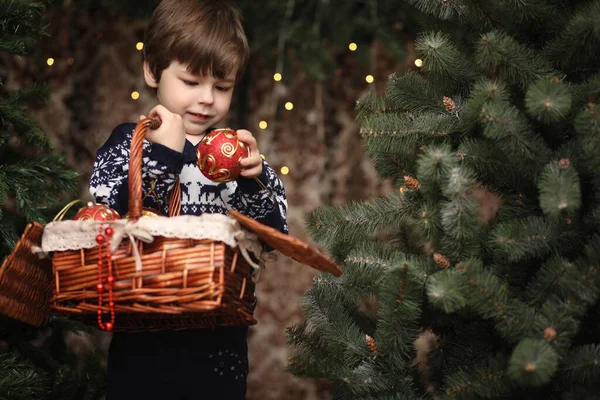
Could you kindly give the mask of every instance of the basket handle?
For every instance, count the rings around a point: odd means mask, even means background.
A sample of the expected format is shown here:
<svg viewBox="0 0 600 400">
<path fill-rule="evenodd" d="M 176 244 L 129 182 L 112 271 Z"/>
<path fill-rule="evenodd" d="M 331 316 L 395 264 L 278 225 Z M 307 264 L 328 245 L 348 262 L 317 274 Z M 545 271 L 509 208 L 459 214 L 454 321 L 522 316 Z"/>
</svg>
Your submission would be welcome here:
<svg viewBox="0 0 600 400">
<path fill-rule="evenodd" d="M 128 207 L 129 217 L 132 221 L 140 218 L 142 214 L 143 199 L 142 198 L 142 172 L 143 142 L 148 129 L 158 129 L 161 124 L 161 120 L 154 118 L 145 118 L 138 123 L 133 134 L 131 144 L 128 177 L 129 202 Z M 171 192 L 169 203 L 169 217 L 179 216 L 180 211 L 181 195 L 180 181 L 178 177 Z"/>
</svg>

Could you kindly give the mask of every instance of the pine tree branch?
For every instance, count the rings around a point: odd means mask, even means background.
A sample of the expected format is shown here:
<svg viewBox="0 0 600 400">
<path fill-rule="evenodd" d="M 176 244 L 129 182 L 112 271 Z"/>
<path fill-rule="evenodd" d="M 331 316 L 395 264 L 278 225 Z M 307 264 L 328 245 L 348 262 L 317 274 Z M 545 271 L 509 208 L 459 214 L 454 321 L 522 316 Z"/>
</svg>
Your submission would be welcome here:
<svg viewBox="0 0 600 400">
<path fill-rule="evenodd" d="M 568 115 L 571 109 L 572 97 L 570 88 L 557 78 L 554 78 L 550 80 L 544 79 L 534 82 L 527 90 L 525 100 L 528 113 L 538 120 L 547 125 L 560 122 Z"/>
<path fill-rule="evenodd" d="M 338 243 L 348 243 L 350 247 L 359 240 L 367 232 L 376 232 L 381 229 L 392 230 L 396 227 L 401 227 L 411 221 L 415 214 L 415 204 L 410 200 L 417 195 L 408 194 L 400 195 L 393 194 L 386 197 L 373 199 L 366 203 L 350 203 L 336 207 L 321 207 L 306 216 L 307 226 L 314 239 L 327 246 L 332 246 Z"/>
<path fill-rule="evenodd" d="M 577 249 L 581 240 L 580 234 L 559 223 L 545 219 L 541 217 L 531 217 L 520 220 L 515 220 L 511 222 L 497 224 L 492 233 L 490 244 L 494 253 L 498 260 L 505 260 L 509 262 L 516 262 L 530 258 L 537 257 L 543 257 L 552 252 L 558 251 L 567 252 Z"/>
<path fill-rule="evenodd" d="M 556 16 L 557 11 L 555 7 L 544 0 L 507 0 L 502 3 L 498 3 L 498 8 L 500 8 L 503 13 L 510 13 L 511 16 L 518 18 L 521 23 L 531 23 L 535 21 L 544 20 Z"/>
<path fill-rule="evenodd" d="M 46 27 L 41 25 L 41 20 L 44 14 L 46 7 L 45 2 L 34 2 L 19 0 L 0 0 L 0 47 L 6 48 L 11 54 L 20 55 L 25 55 L 30 53 L 36 40 L 46 34 Z M 13 47 L 12 51 L 9 49 Z"/>
<path fill-rule="evenodd" d="M 593 71 L 598 72 L 599 66 L 600 33 L 598 33 L 597 24 L 600 17 L 600 4 L 596 2 L 583 3 L 580 8 L 572 16 L 565 29 L 560 32 L 559 36 L 548 44 L 546 51 L 549 59 L 565 70 L 580 73 L 584 71 L 588 73 Z M 591 70 L 585 66 L 592 66 Z"/>
<path fill-rule="evenodd" d="M 452 42 L 450 36 L 444 33 L 439 32 L 430 32 L 420 35 L 414 44 L 417 52 L 422 55 L 424 71 L 429 74 L 429 80 L 433 87 L 444 92 L 448 97 L 451 93 L 460 92 L 465 92 L 470 84 L 481 74 L 477 71 L 467 62 L 468 58 L 463 55 Z"/>
<path fill-rule="evenodd" d="M 309 295 L 303 301 L 302 309 L 304 309 L 308 323 L 315 328 L 329 345 L 330 353 L 339 360 L 343 360 L 342 364 L 344 369 L 351 369 L 355 368 L 364 360 L 369 358 L 369 352 L 367 348 L 364 344 L 364 333 L 359 328 L 348 312 L 339 301 L 331 301 L 330 293 L 327 288 L 317 286 L 312 288 Z"/>
<path fill-rule="evenodd" d="M 558 372 L 563 384 L 568 386 L 579 385 L 589 385 L 600 380 L 600 344 L 588 344 L 573 348 L 564 360 Z"/>
<path fill-rule="evenodd" d="M 527 337 L 520 341 L 513 351 L 509 362 L 508 373 L 512 381 L 525 387 L 540 387 L 548 383 L 556 372 L 559 361 L 559 356 L 551 345 L 546 340 Z"/>
<path fill-rule="evenodd" d="M 469 305 L 485 319 L 492 319 L 496 324 L 494 328 L 510 342 L 517 342 L 526 334 L 532 332 L 533 325 L 532 312 L 525 304 L 515 299 L 510 292 L 509 287 L 497 277 L 485 269 L 480 260 L 472 259 L 456 267 L 457 271 L 464 275 L 466 285 L 471 295 L 469 299 Z"/>
<path fill-rule="evenodd" d="M 377 146 L 375 151 L 388 152 L 394 151 L 402 154 L 401 151 L 409 153 L 412 149 L 399 145 L 400 141 L 411 141 L 408 143 L 415 143 L 429 141 L 432 139 L 438 139 L 450 135 L 455 128 L 457 124 L 456 118 L 450 115 L 446 115 L 438 113 L 424 113 L 416 115 L 405 114 L 405 117 L 391 114 L 381 114 L 365 118 L 360 133 L 364 138 L 368 147 Z M 375 142 L 371 139 L 376 137 L 378 138 Z"/>
<path fill-rule="evenodd" d="M 448 201 L 441 201 L 441 220 L 444 233 L 444 250 L 447 256 L 459 259 L 479 256 L 482 250 L 480 242 L 481 229 L 482 225 L 479 215 L 479 202 L 471 195 L 476 186 L 474 180 L 467 169 L 457 167 L 452 169 L 448 179 L 444 184 L 443 191 Z"/>
<path fill-rule="evenodd" d="M 3 371 L 0 380 L 0 398 L 14 400 L 43 400 L 46 394 L 47 378 L 41 371 L 35 369 L 31 362 L 12 353 L 0 354 L 0 370 Z"/>
<path fill-rule="evenodd" d="M 463 277 L 457 271 L 451 270 L 445 270 L 432 275 L 427 282 L 427 294 L 432 306 L 436 307 L 447 313 L 453 313 L 463 308 L 469 303 L 468 296 L 468 288 Z"/>
<path fill-rule="evenodd" d="M 416 278 L 419 268 L 413 267 L 409 261 L 398 263 L 385 274 L 378 296 L 381 306 L 379 310 L 377 328 L 374 339 L 377 344 L 380 361 L 389 368 L 401 370 L 410 366 L 409 362 L 413 350 L 410 338 L 416 338 L 418 331 L 418 321 L 423 295 L 423 280 Z"/>
<path fill-rule="evenodd" d="M 44 149 L 50 149 L 52 146 L 49 140 L 26 110 L 24 106 L 24 102 L 34 99 L 43 102 L 48 98 L 48 90 L 46 86 L 37 85 L 28 89 L 9 94 L 4 98 L 0 98 L 0 119 L 2 130 L 6 130 L 14 135 L 25 144 L 31 144 Z"/>
<path fill-rule="evenodd" d="M 527 160 L 533 160 L 540 159 L 546 161 L 550 154 L 550 152 L 540 136 L 533 131 L 529 123 L 516 107 L 503 105 L 496 103 L 487 103 L 482 109 L 480 116 L 484 127 L 483 135 L 496 142 L 501 146 L 505 148 L 506 153 L 516 159 L 523 158 Z"/>
<path fill-rule="evenodd" d="M 500 189 L 505 189 L 519 191 L 532 186 L 534 177 L 532 171 L 514 168 L 514 164 L 506 154 L 501 146 L 489 140 L 481 138 L 463 140 L 457 151 L 462 160 L 463 165 L 474 173 L 478 181 Z"/>
<path fill-rule="evenodd" d="M 581 206 L 582 201 L 581 196 L 581 189 L 579 176 L 576 169 L 570 165 L 569 159 L 563 159 L 557 162 L 555 161 L 546 165 L 539 178 L 538 185 L 540 196 L 540 205 L 545 214 L 558 219 L 564 217 L 575 214 Z"/>
<path fill-rule="evenodd" d="M 469 398 L 492 399 L 508 393 L 511 387 L 506 371 L 506 362 L 501 359 L 490 358 L 490 360 L 468 370 L 461 370 L 449 376 L 443 392 L 452 398 Z"/>
<path fill-rule="evenodd" d="M 477 63 L 484 71 L 489 71 L 488 75 L 497 75 L 504 81 L 514 86 L 524 89 L 537 80 L 551 77 L 556 75 L 556 71 L 552 67 L 550 63 L 531 49 L 521 44 L 516 40 L 505 33 L 497 30 L 492 30 L 482 36 L 478 44 L 477 53 Z"/>
<path fill-rule="evenodd" d="M 380 97 L 371 92 L 367 92 L 360 100 L 357 100 L 355 109 L 356 111 L 356 120 L 361 121 L 366 117 L 382 114 L 391 113 L 398 114 L 404 111 L 403 107 L 398 105 L 390 104 L 386 97 Z"/>
<path fill-rule="evenodd" d="M 468 20 L 474 25 L 489 26 L 492 22 L 487 11 L 480 2 L 465 0 L 449 0 L 445 1 L 429 0 L 407 0 L 424 13 L 429 14 L 441 20 Z"/>
<path fill-rule="evenodd" d="M 600 150 L 600 106 L 590 102 L 576 117 L 575 122 L 575 129 L 577 133 L 582 139 L 582 146 L 585 156 L 585 162 L 591 172 L 596 175 L 600 174 L 600 161 L 597 156 L 597 155 Z"/>
<path fill-rule="evenodd" d="M 393 74 L 390 78 L 385 98 L 392 107 L 399 107 L 414 114 L 432 112 L 430 113 L 446 114 L 446 111 L 441 100 L 445 94 L 443 91 L 433 85 L 415 71 L 410 71 L 403 75 Z"/>
<path fill-rule="evenodd" d="M 572 286 L 570 280 L 576 277 L 579 281 L 579 274 L 575 264 L 559 256 L 555 256 L 543 264 L 536 274 L 530 281 L 525 291 L 527 301 L 531 304 L 537 307 L 541 306 L 550 296 L 563 294 L 565 290 Z"/>
</svg>

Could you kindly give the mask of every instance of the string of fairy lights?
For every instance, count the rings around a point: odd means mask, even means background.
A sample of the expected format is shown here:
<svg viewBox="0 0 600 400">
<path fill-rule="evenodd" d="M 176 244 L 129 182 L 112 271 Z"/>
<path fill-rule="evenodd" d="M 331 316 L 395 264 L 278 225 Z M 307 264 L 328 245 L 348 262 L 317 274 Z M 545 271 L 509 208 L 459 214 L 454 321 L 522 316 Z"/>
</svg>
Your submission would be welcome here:
<svg viewBox="0 0 600 400">
<path fill-rule="evenodd" d="M 275 72 L 272 79 L 276 82 L 282 81 L 283 77 L 282 72 Z M 294 109 L 294 105 L 292 101 L 288 101 L 284 103 L 284 107 L 287 111 L 291 111 Z M 267 121 L 262 120 L 258 123 L 258 127 L 262 130 L 266 130 L 269 126 Z M 375 82 L 374 75 L 369 74 L 364 77 L 367 84 L 371 84 Z M 130 97 L 134 100 L 138 100 L 141 95 L 139 91 L 131 91 Z M 288 175 L 290 171 L 289 167 L 283 165 L 280 169 L 281 175 Z M 348 49 L 352 52 L 358 51 L 358 45 L 353 42 L 348 45 Z M 414 61 L 415 66 L 419 68 L 423 68 L 423 61 L 417 58 Z M 144 42 L 138 42 L 135 46 L 136 50 L 142 51 L 144 47 Z M 51 57 L 47 59 L 47 65 L 51 67 L 55 64 L 56 60 Z M 67 59 L 67 64 L 70 66 L 74 64 L 75 60 L 72 56 Z M 265 159 L 265 155 L 261 154 L 261 158 Z"/>
</svg>

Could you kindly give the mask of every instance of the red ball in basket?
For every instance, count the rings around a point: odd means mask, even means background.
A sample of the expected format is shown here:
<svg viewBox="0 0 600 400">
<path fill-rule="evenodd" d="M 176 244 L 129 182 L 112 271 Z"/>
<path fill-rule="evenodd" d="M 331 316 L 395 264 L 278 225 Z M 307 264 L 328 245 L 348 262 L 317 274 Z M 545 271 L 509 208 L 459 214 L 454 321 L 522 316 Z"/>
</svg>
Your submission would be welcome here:
<svg viewBox="0 0 600 400">
<path fill-rule="evenodd" d="M 77 220 L 89 220 L 102 221 L 117 220 L 121 218 L 119 214 L 114 210 L 105 205 L 101 204 L 96 204 L 89 202 L 86 206 L 81 208 L 72 219 Z"/>
<path fill-rule="evenodd" d="M 216 129 L 208 133 L 202 140 L 198 146 L 196 154 L 198 166 L 202 173 L 210 180 L 216 182 L 228 182 L 236 179 L 240 176 L 241 168 L 238 162 L 243 158 L 249 156 L 248 148 L 245 143 L 238 140 L 236 131 L 227 128 Z"/>
</svg>

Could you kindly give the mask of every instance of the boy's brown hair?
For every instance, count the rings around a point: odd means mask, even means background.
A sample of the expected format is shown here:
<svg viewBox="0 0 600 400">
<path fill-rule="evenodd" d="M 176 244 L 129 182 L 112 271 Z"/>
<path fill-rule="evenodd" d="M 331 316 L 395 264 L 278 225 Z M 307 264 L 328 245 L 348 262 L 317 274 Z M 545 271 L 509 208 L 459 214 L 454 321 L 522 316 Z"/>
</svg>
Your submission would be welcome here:
<svg viewBox="0 0 600 400">
<path fill-rule="evenodd" d="M 163 70 L 167 68 L 173 60 L 189 65 L 189 72 L 196 75 L 211 75 L 222 80 L 237 67 L 236 82 L 242 77 L 248 61 L 249 49 L 246 36 L 243 29 L 239 12 L 222 0 L 162 0 L 153 13 L 146 30 L 143 56 L 158 83 Z"/>
</svg>

